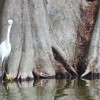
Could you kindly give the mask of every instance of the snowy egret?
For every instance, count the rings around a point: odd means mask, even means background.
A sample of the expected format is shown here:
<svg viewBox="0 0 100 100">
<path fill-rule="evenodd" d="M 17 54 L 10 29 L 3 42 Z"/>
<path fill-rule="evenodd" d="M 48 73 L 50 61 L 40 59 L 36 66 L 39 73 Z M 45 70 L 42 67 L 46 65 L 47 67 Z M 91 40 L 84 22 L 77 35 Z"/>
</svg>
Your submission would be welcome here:
<svg viewBox="0 0 100 100">
<path fill-rule="evenodd" d="M 3 75 L 5 71 L 5 69 L 4 64 L 3 64 L 6 59 L 7 59 L 10 54 L 11 50 L 10 37 L 10 33 L 13 22 L 14 21 L 10 19 L 10 21 L 9 19 L 7 24 L 8 26 L 7 32 L 7 36 L 5 40 L 0 44 L 0 59 L 2 64 L 1 68 L 2 66 L 2 81 L 3 79 Z M 10 77 L 8 76 L 10 75 L 6 75 L 6 77 Z M 9 78 L 9 79 L 10 79 L 11 78 Z"/>
</svg>

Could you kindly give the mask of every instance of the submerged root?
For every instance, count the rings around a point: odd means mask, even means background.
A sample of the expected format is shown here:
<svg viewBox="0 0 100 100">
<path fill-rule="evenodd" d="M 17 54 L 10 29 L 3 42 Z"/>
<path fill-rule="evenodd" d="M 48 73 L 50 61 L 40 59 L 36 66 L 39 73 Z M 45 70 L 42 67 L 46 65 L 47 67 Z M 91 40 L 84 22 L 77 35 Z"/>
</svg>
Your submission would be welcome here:
<svg viewBox="0 0 100 100">
<path fill-rule="evenodd" d="M 63 65 L 55 60 L 55 66 L 56 74 L 59 73 L 57 74 L 61 74 L 65 77 L 67 77 L 66 74 L 68 74 L 71 78 L 72 75 L 65 69 Z"/>
<path fill-rule="evenodd" d="M 55 76 L 56 75 L 52 75 L 45 70 L 45 68 L 41 68 L 40 66 L 37 66 L 33 71 L 34 78 L 38 79 L 43 78 L 54 78 Z M 51 70 L 49 69 L 48 67 L 49 71 Z"/>
<path fill-rule="evenodd" d="M 86 76 L 87 74 L 91 72 L 94 73 L 95 73 L 96 66 L 97 62 L 97 59 L 96 59 L 93 61 L 92 62 L 90 65 L 89 64 L 86 70 L 85 71 L 81 76 L 82 77 Z"/>
<path fill-rule="evenodd" d="M 87 74 L 91 72 L 91 71 L 90 67 L 87 67 L 86 71 L 80 76 L 83 77 L 87 75 Z"/>
<path fill-rule="evenodd" d="M 18 80 L 25 80 L 30 79 L 34 79 L 34 77 L 31 71 L 30 73 L 25 72 L 21 72 L 23 73 L 19 73 L 17 79 Z"/>
</svg>

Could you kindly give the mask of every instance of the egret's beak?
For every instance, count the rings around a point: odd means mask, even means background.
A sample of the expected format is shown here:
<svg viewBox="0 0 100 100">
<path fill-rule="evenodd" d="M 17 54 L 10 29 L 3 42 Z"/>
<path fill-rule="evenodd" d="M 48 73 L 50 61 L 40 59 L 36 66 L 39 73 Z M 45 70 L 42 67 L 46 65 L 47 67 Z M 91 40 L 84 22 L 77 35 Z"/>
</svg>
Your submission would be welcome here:
<svg viewBox="0 0 100 100">
<path fill-rule="evenodd" d="M 7 23 L 5 24 L 3 25 L 5 26 L 9 24 Z"/>
</svg>

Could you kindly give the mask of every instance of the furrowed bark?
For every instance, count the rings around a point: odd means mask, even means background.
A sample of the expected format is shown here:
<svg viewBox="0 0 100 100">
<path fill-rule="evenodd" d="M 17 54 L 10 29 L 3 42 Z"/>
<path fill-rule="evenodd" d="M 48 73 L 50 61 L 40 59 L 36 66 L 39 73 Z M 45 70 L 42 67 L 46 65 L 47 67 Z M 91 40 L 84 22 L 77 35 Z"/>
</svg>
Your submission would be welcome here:
<svg viewBox="0 0 100 100">
<path fill-rule="evenodd" d="M 33 74 L 32 73 L 34 67 L 35 69 L 34 54 L 34 50 L 32 42 L 32 38 L 31 23 L 30 18 L 28 5 L 27 0 L 23 0 L 22 8 L 23 6 L 22 11 L 22 20 L 21 18 L 22 22 L 22 32 L 23 36 L 22 41 L 22 52 L 20 64 L 19 72 L 18 77 L 22 77 L 20 78 L 24 79 L 28 77 L 33 78 Z"/>
<path fill-rule="evenodd" d="M 81 13 L 82 13 L 81 16 L 81 21 L 78 27 L 77 35 L 78 41 L 78 49 L 76 54 L 77 56 L 78 62 L 77 60 L 78 64 L 78 68 L 79 74 L 83 73 L 83 72 L 85 68 L 86 65 L 87 67 L 87 62 L 88 64 L 86 57 L 87 59 L 88 50 L 90 43 L 92 34 L 96 20 L 98 8 L 98 0 L 89 1 L 85 0 L 82 0 L 80 7 Z"/>
<path fill-rule="evenodd" d="M 100 27 L 99 29 L 100 23 L 100 6 L 99 7 L 99 11 L 97 16 L 97 20 L 94 28 L 92 37 L 89 50 L 88 59 L 88 63 L 87 68 L 83 74 L 82 76 L 84 76 L 88 74 L 89 72 L 96 73 L 100 73 L 100 70 L 99 63 L 100 65 L 99 61 L 100 63 L 99 58 L 100 58 L 99 55 L 100 49 L 99 51 L 100 41 L 99 43 L 100 39 L 99 40 L 100 36 L 100 33 L 99 35 L 100 31 Z M 98 3 L 100 4 L 100 2 Z"/>
<path fill-rule="evenodd" d="M 5 0 L 0 0 L 0 19 L 1 17 L 1 16 L 4 6 Z M 2 34 L 2 20 L 1 18 L 0 21 L 0 43 L 3 41 L 1 40 L 2 38 L 1 39 L 2 35 L 1 32 Z"/>
<path fill-rule="evenodd" d="M 48 0 L 47 9 L 47 13 L 49 14 L 47 14 L 49 22 L 50 27 L 49 28 L 51 35 L 52 38 L 54 43 L 57 45 L 53 46 L 55 45 L 52 45 L 54 49 L 55 47 L 58 53 L 59 52 L 61 56 L 62 56 L 65 61 L 65 62 L 68 66 L 66 66 L 69 70 L 70 69 L 76 73 L 76 72 L 72 67 L 75 63 L 75 55 L 76 49 L 75 51 L 77 44 L 76 46 L 77 42 L 77 36 L 76 29 L 77 31 L 77 26 L 80 20 L 80 10 L 79 6 L 80 4 L 80 0 L 74 1 L 67 0 L 69 1 L 64 0 L 60 1 L 52 0 Z M 71 8 L 74 7 L 74 9 Z M 69 68 L 67 67 L 69 66 Z M 76 2 L 78 3 L 75 3 Z M 59 48 L 61 49 L 58 49 Z"/>
<path fill-rule="evenodd" d="M 33 4 L 34 6 L 34 8 L 33 9 L 29 8 L 31 9 L 31 13 L 32 17 L 31 18 L 31 22 L 34 22 L 32 23 L 31 23 L 33 27 L 32 32 L 33 30 L 32 34 L 33 32 L 33 43 L 35 50 L 35 57 L 36 69 L 35 67 L 34 72 L 38 74 L 40 76 L 45 76 L 43 77 L 51 76 L 55 76 L 55 72 L 53 60 L 53 56 L 52 52 L 51 43 L 50 37 L 49 35 L 48 24 L 46 20 L 46 16 L 45 11 L 43 4 L 43 1 L 39 0 L 39 1 L 34 0 L 29 2 L 31 3 L 29 4 Z M 40 2 L 39 4 L 37 3 Z"/>
</svg>

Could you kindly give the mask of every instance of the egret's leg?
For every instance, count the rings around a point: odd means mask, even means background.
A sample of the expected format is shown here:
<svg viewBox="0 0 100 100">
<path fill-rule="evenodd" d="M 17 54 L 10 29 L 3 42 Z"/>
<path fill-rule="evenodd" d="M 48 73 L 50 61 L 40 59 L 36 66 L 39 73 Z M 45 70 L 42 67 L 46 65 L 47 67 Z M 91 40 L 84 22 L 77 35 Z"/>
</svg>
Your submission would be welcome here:
<svg viewBox="0 0 100 100">
<path fill-rule="evenodd" d="M 5 62 L 5 66 L 3 70 L 4 70 L 4 74 L 6 75 L 5 78 L 11 82 L 13 81 L 10 75 L 7 73 L 6 68 L 8 62 L 8 58 L 6 58 L 4 64 Z M 7 62 L 7 63 L 6 64 L 6 62 Z"/>
<path fill-rule="evenodd" d="M 3 77 L 6 72 L 4 71 L 6 71 L 5 68 L 5 58 L 2 63 L 2 80 L 3 82 Z"/>
<path fill-rule="evenodd" d="M 6 59 L 4 59 L 3 64 L 3 76 L 6 72 L 6 64 L 5 66 Z"/>
<path fill-rule="evenodd" d="M 3 63 L 5 62 L 2 62 L 2 83 L 3 81 L 3 68 L 4 64 Z"/>
</svg>

